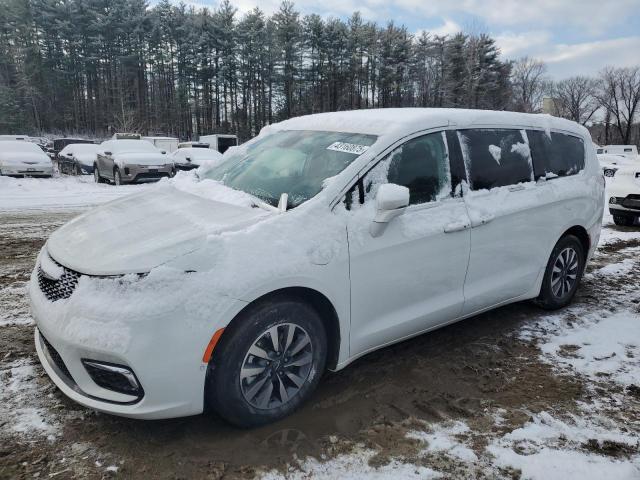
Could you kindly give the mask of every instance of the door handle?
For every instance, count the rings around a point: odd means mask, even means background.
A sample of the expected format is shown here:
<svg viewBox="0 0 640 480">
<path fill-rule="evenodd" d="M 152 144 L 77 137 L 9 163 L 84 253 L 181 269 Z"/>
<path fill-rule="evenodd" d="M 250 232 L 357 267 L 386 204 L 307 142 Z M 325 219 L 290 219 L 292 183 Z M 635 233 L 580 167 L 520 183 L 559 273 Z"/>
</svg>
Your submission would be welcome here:
<svg viewBox="0 0 640 480">
<path fill-rule="evenodd" d="M 495 216 L 492 214 L 486 214 L 484 215 L 479 217 L 471 220 L 471 227 L 474 228 L 484 225 L 494 220 Z"/>
<path fill-rule="evenodd" d="M 508 188 L 510 192 L 521 191 L 525 189 L 525 186 L 523 185 L 516 185 Z"/>
<path fill-rule="evenodd" d="M 447 233 L 451 233 L 465 230 L 469 228 L 470 224 L 466 222 L 453 222 L 444 226 L 444 232 Z"/>
</svg>

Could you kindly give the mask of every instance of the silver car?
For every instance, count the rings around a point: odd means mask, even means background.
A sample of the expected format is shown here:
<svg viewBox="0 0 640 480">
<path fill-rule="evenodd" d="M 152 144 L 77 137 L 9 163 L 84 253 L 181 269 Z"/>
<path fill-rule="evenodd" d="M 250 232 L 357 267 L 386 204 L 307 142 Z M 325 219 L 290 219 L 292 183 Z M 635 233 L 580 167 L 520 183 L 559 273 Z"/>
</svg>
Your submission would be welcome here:
<svg viewBox="0 0 640 480">
<path fill-rule="evenodd" d="M 172 159 L 149 142 L 142 140 L 128 140 L 110 140 L 103 142 L 100 146 L 94 168 L 94 178 L 97 183 L 109 181 L 117 185 L 133 183 L 143 183 L 157 181 L 164 177 L 172 177 L 176 171 Z"/>
</svg>

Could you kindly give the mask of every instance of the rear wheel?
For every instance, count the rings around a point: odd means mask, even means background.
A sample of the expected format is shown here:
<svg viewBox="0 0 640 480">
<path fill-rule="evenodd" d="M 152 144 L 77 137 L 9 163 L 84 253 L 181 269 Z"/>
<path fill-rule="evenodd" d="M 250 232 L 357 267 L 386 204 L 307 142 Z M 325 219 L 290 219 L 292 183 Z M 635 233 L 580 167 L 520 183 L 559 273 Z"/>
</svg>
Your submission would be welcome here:
<svg viewBox="0 0 640 480">
<path fill-rule="evenodd" d="M 566 235 L 560 239 L 554 248 L 548 262 L 542 284 L 540 295 L 536 300 L 537 304 L 546 309 L 552 310 L 561 308 L 570 303 L 576 291 L 582 276 L 585 265 L 586 253 L 579 239 L 572 235 Z"/>
<path fill-rule="evenodd" d="M 614 213 L 613 217 L 614 223 L 619 226 L 633 226 L 635 221 L 635 217 L 627 215 L 615 215 Z"/>
<path fill-rule="evenodd" d="M 252 427 L 272 422 L 291 414 L 309 397 L 316 387 L 325 367 L 327 351 L 326 333 L 321 319 L 317 311 L 307 304 L 296 299 L 282 297 L 258 303 L 250 307 L 225 332 L 211 359 L 207 376 L 207 401 L 227 421 L 241 427 Z"/>
</svg>

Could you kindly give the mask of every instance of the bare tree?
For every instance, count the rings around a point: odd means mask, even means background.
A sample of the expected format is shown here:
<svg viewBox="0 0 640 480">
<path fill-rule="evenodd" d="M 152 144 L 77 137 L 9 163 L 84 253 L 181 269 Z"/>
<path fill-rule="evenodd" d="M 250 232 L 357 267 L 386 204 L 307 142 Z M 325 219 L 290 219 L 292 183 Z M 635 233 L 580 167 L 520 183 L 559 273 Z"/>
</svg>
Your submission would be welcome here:
<svg viewBox="0 0 640 480">
<path fill-rule="evenodd" d="M 529 113 L 536 113 L 541 110 L 542 102 L 544 95 L 548 91 L 550 83 L 546 75 L 546 66 L 542 61 L 528 57 L 523 57 L 514 62 L 511 74 L 511 78 L 513 95 L 513 110 Z"/>
<path fill-rule="evenodd" d="M 632 68 L 607 68 L 601 74 L 601 89 L 598 93 L 598 100 L 606 112 L 606 116 L 612 120 L 619 134 L 621 141 L 625 144 L 629 144 L 631 140 L 631 135 L 633 128 L 633 123 L 638 112 L 638 108 L 640 103 L 640 67 L 634 67 Z"/>
<path fill-rule="evenodd" d="M 575 76 L 555 83 L 552 88 L 552 94 L 554 106 L 559 115 L 584 125 L 592 118 L 596 111 L 601 107 L 596 95 L 598 87 L 598 81 L 592 78 L 583 76 Z"/>
</svg>

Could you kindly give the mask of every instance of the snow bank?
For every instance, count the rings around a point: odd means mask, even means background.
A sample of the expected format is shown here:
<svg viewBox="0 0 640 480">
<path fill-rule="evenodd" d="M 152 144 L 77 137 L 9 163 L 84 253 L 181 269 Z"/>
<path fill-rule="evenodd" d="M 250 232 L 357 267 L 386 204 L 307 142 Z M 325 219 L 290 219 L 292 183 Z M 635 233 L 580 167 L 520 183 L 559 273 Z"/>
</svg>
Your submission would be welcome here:
<svg viewBox="0 0 640 480">
<path fill-rule="evenodd" d="M 78 208 L 100 204 L 150 187 L 147 185 L 129 185 L 116 187 L 111 185 L 95 183 L 92 176 L 58 176 L 51 178 L 15 178 L 0 176 L 0 211 L 10 211 L 34 209 L 63 208 Z"/>
</svg>

